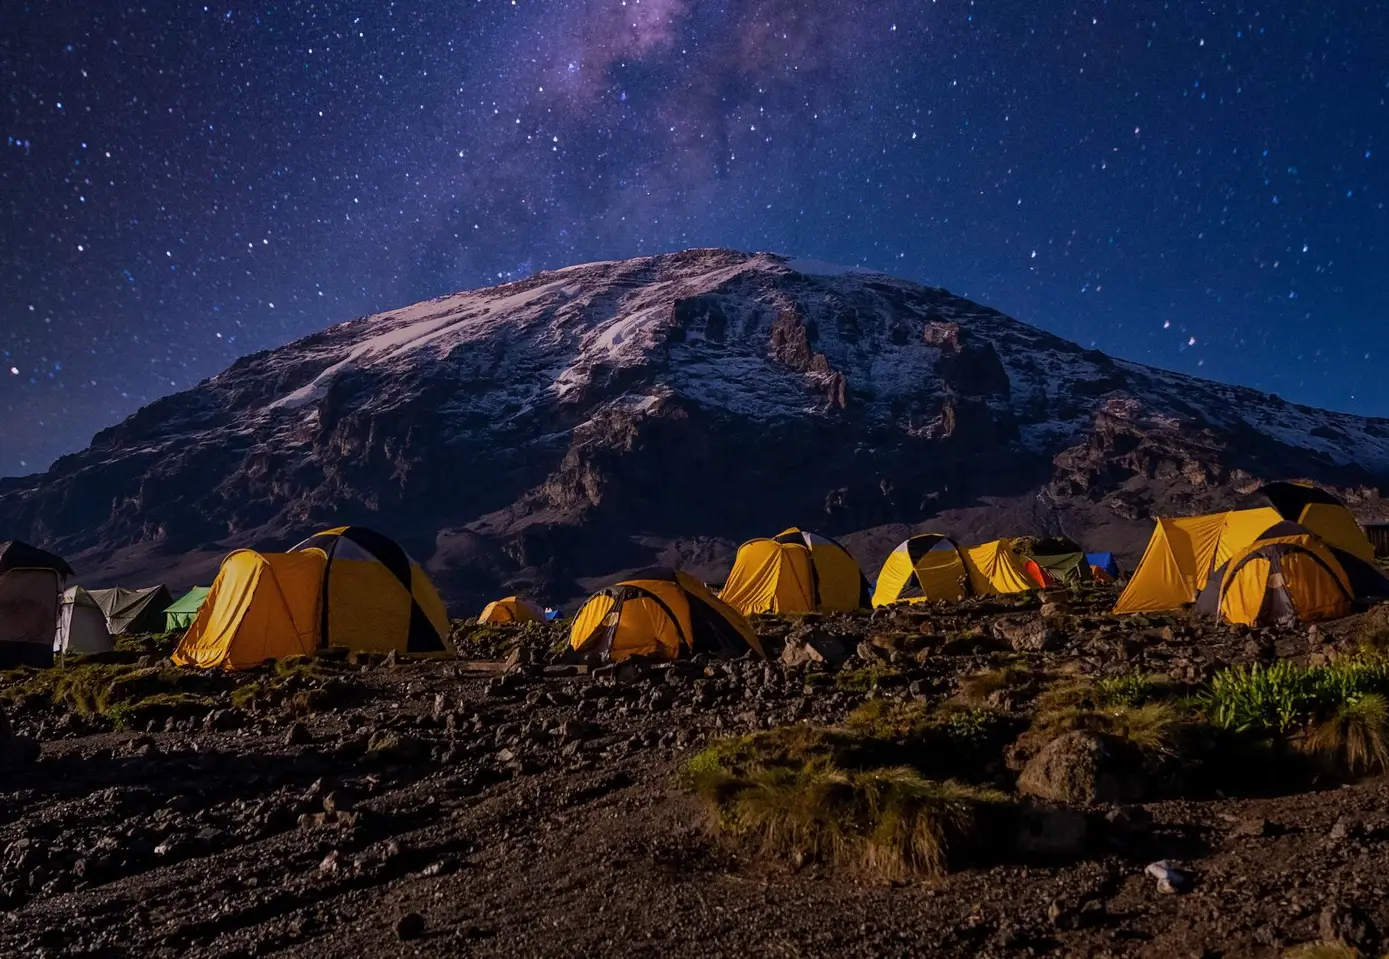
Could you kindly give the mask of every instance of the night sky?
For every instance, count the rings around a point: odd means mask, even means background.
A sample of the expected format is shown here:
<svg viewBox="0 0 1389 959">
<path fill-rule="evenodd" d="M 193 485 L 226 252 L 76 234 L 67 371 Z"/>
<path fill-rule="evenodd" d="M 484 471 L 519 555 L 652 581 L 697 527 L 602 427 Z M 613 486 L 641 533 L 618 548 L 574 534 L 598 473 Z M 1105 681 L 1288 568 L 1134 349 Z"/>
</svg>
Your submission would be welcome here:
<svg viewBox="0 0 1389 959">
<path fill-rule="evenodd" d="M 876 268 L 946 287 L 1057 333 L 1122 357 L 1278 392 L 1289 400 L 1389 416 L 1389 132 L 1389 14 L 1377 3 L 1046 2 L 1006 0 L 463 0 L 232 4 L 5 0 L 0 18 L 0 475 L 37 471 L 156 396 L 191 386 L 243 355 L 363 314 L 556 266 L 701 246 L 777 251 Z"/>
</svg>

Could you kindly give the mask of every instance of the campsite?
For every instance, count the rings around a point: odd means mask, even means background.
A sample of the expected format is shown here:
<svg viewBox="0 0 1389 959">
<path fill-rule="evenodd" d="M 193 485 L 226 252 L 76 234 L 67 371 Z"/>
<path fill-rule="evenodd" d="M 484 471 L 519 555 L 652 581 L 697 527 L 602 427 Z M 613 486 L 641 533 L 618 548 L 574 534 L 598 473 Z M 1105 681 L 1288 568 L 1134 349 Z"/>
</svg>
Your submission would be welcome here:
<svg viewBox="0 0 1389 959">
<path fill-rule="evenodd" d="M 1372 955 L 1389 923 L 1382 866 L 1389 849 L 1389 604 L 1374 549 L 1339 501 L 1310 487 L 1270 485 L 1218 515 L 1163 518 L 1134 570 L 1058 536 L 962 544 L 936 533 L 912 536 L 873 565 L 822 533 L 794 528 L 743 544 L 724 583 L 709 585 L 673 569 L 643 569 L 556 614 L 518 595 L 450 620 L 422 569 L 384 534 L 353 526 L 313 534 L 286 553 L 231 552 L 199 605 L 180 596 L 155 633 L 115 633 L 91 589 L 58 591 L 55 665 L 18 664 L 0 674 L 0 759 L 9 811 L 0 824 L 0 952 L 19 955 L 437 955 L 758 953 L 932 955 L 1278 954 L 1301 943 L 1334 939 Z M 11 546 L 61 585 L 60 557 Z M 78 652 L 89 636 L 106 636 L 102 650 Z"/>
</svg>

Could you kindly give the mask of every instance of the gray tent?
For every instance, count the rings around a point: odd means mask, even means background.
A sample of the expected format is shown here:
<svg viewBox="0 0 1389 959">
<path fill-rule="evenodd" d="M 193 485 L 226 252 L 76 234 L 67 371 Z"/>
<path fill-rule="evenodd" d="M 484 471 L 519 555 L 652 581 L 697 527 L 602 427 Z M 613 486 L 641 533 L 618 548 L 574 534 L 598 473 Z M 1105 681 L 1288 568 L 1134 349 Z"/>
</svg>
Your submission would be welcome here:
<svg viewBox="0 0 1389 959">
<path fill-rule="evenodd" d="M 91 594 L 80 586 L 73 586 L 64 592 L 58 626 L 53 648 L 55 653 L 98 653 L 114 649 L 114 640 L 108 627 L 105 613 Z"/>
<path fill-rule="evenodd" d="M 172 603 L 172 596 L 164 585 L 135 589 L 121 587 L 90 590 L 90 594 L 104 612 L 110 632 L 115 635 L 164 632 L 165 628 L 164 610 Z"/>
<path fill-rule="evenodd" d="M 23 665 L 47 667 L 53 664 L 53 646 L 57 631 L 64 581 L 73 571 L 61 557 L 17 541 L 0 542 L 0 669 Z"/>
</svg>

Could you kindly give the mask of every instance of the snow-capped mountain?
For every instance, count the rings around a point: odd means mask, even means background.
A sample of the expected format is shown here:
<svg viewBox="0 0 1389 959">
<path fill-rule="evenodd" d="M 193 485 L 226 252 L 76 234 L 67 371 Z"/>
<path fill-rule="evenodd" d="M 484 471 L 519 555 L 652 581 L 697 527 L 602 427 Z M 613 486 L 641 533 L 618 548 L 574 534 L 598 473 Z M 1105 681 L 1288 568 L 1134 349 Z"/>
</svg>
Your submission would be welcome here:
<svg viewBox="0 0 1389 959">
<path fill-rule="evenodd" d="M 961 537 L 1060 532 L 1132 554 L 1147 537 L 1149 514 L 1218 506 L 1264 479 L 1304 476 L 1340 488 L 1368 510 L 1377 507 L 1377 483 L 1389 473 L 1389 422 L 1309 409 L 1263 394 L 1112 359 L 940 290 L 887 276 L 765 254 L 694 250 L 662 256 L 576 266 L 348 322 L 278 349 L 251 355 L 193 389 L 152 403 L 38 476 L 0 481 L 0 538 L 20 537 L 66 553 L 96 575 L 181 577 L 176 568 L 184 555 L 215 556 L 236 545 L 281 547 L 326 524 L 360 521 L 399 536 L 434 572 L 447 596 L 474 601 L 506 588 L 532 588 L 555 600 L 573 596 L 596 579 L 655 560 L 686 562 L 715 579 L 736 541 L 795 523 L 849 536 L 863 558 L 911 526 L 941 526 Z M 207 563 L 182 577 L 207 579 Z"/>
</svg>

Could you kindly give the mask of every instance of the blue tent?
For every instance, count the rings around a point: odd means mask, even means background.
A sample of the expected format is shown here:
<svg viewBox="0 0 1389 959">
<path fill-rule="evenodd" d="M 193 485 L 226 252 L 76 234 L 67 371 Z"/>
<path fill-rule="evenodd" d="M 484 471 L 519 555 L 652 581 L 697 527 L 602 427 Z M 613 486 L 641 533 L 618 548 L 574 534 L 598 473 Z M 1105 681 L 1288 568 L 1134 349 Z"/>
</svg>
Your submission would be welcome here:
<svg viewBox="0 0 1389 959">
<path fill-rule="evenodd" d="M 1117 579 L 1120 575 L 1117 563 L 1112 553 L 1086 553 L 1086 562 L 1093 567 L 1098 567 L 1113 577 Z"/>
</svg>

